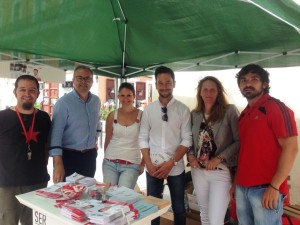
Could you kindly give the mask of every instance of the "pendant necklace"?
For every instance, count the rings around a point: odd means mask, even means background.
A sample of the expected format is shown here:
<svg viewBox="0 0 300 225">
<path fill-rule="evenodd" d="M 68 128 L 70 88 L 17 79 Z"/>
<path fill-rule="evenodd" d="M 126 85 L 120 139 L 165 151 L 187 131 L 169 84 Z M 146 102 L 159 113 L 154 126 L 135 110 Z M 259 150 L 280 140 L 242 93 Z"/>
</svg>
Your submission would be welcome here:
<svg viewBox="0 0 300 225">
<path fill-rule="evenodd" d="M 20 122 L 22 126 L 23 131 L 26 138 L 27 150 L 27 156 L 28 160 L 31 160 L 32 155 L 32 151 L 30 146 L 30 142 L 32 138 L 33 130 L 35 119 L 36 110 L 34 110 L 32 122 L 31 126 L 29 128 L 27 132 L 26 129 L 20 114 L 17 106 L 16 105 L 15 110 L 16 112 Z"/>
</svg>

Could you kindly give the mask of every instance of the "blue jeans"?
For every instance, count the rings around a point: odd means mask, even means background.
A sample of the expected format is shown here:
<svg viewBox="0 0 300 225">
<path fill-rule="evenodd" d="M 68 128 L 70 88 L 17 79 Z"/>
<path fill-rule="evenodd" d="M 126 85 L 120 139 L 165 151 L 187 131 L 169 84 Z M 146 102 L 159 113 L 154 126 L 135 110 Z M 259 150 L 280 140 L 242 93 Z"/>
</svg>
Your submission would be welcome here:
<svg viewBox="0 0 300 225">
<path fill-rule="evenodd" d="M 124 186 L 129 188 L 134 189 L 135 186 L 138 178 L 140 169 L 140 165 L 138 164 L 131 164 L 125 165 L 127 164 L 121 164 L 109 161 L 104 159 L 103 162 L 102 166 L 103 176 L 103 182 L 105 183 L 109 183 L 113 185 Z"/>
<path fill-rule="evenodd" d="M 237 185 L 236 186 L 236 198 L 237 212 L 238 220 L 240 225 L 282 225 L 282 219 L 281 219 L 283 212 L 283 196 L 280 192 L 277 204 L 277 208 L 273 209 L 267 209 L 262 207 L 261 200 L 263 194 L 268 187 L 265 185 L 258 186 L 247 188 Z"/>
<path fill-rule="evenodd" d="M 176 176 L 168 176 L 167 180 L 170 192 L 171 202 L 174 215 L 174 225 L 185 225 L 186 223 L 186 217 L 184 203 L 184 199 L 185 177 L 185 171 L 181 174 Z M 160 179 L 153 177 L 147 172 L 146 171 L 147 187 L 147 195 L 150 195 L 158 198 L 162 198 L 163 189 L 164 187 L 163 182 L 164 184 L 164 179 Z M 159 217 L 153 220 L 152 219 L 151 225 L 159 225 L 160 223 L 160 219 Z"/>
</svg>

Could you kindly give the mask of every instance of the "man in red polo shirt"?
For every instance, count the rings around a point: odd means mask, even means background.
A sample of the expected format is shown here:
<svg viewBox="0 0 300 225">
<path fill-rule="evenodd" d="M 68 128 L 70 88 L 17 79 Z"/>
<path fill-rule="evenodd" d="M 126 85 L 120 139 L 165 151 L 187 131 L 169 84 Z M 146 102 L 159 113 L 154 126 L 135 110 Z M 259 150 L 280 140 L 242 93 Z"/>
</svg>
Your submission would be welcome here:
<svg viewBox="0 0 300 225">
<path fill-rule="evenodd" d="M 248 101 L 248 105 L 240 115 L 238 124 L 240 139 L 240 149 L 237 173 L 236 178 L 236 188 L 235 192 L 236 196 L 237 212 L 239 223 L 243 225 L 256 225 L 260 224 L 277 225 L 281 224 L 281 218 L 283 210 L 283 199 L 287 192 L 287 186 L 286 179 L 291 170 L 298 150 L 297 135 L 297 130 L 293 111 L 288 108 L 285 104 L 269 95 L 269 73 L 258 65 L 250 64 L 241 69 L 236 76 L 239 87 L 242 94 Z"/>
</svg>

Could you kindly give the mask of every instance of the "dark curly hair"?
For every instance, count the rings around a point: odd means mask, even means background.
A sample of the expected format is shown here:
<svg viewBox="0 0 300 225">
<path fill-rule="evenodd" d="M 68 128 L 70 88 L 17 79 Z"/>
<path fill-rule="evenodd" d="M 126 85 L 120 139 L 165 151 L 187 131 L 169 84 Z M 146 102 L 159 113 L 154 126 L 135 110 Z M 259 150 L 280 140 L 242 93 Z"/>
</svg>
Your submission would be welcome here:
<svg viewBox="0 0 300 225">
<path fill-rule="evenodd" d="M 244 66 L 237 74 L 236 76 L 238 85 L 239 86 L 241 80 L 246 74 L 251 73 L 257 74 L 260 78 L 263 83 L 267 84 L 267 85 L 264 89 L 264 94 L 269 93 L 270 88 L 269 84 L 270 82 L 269 77 L 269 73 L 260 66 L 256 64 L 249 64 L 245 66 Z"/>
</svg>

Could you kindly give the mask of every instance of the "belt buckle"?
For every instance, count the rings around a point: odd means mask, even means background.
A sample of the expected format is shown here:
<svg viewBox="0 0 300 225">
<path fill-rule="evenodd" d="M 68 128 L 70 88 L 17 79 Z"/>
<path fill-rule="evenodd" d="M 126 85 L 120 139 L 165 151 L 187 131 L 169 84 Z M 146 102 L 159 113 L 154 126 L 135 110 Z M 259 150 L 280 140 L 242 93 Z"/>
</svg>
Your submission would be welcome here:
<svg viewBox="0 0 300 225">
<path fill-rule="evenodd" d="M 203 169 L 207 168 L 205 167 L 207 166 L 200 161 L 198 161 L 199 166 Z"/>
<path fill-rule="evenodd" d="M 120 164 L 119 159 L 115 159 L 117 160 L 114 160 L 114 162 Z"/>
</svg>

